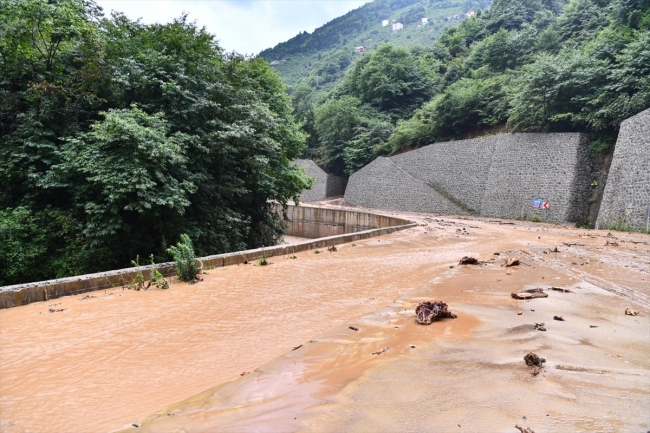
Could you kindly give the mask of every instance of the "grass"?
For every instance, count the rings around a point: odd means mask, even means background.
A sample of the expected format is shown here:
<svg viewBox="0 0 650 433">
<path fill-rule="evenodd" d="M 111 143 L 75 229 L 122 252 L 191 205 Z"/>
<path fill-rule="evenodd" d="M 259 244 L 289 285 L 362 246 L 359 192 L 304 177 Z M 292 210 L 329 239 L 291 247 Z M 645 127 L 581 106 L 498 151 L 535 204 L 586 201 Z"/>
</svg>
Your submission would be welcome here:
<svg viewBox="0 0 650 433">
<path fill-rule="evenodd" d="M 629 225 L 626 221 L 618 219 L 616 222 L 609 225 L 608 229 L 614 231 L 618 231 L 636 233 L 641 233 L 650 234 L 650 228 L 646 229 L 642 228 L 638 230 L 636 227 Z"/>
</svg>

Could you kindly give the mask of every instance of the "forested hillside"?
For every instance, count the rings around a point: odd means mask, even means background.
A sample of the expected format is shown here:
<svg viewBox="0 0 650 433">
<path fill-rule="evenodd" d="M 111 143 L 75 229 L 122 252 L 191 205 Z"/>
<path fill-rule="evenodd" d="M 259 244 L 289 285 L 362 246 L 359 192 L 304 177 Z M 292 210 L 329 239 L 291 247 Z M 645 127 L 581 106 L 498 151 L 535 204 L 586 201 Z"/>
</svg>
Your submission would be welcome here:
<svg viewBox="0 0 650 433">
<path fill-rule="evenodd" d="M 650 0 L 495 0 L 489 11 L 478 9 L 475 16 L 445 30 L 438 39 L 416 47 L 404 48 L 393 43 L 381 44 L 374 50 L 359 57 L 325 95 L 307 79 L 293 87 L 292 99 L 296 113 L 309 137 L 306 154 L 336 173 L 352 173 L 377 157 L 441 141 L 494 133 L 498 131 L 583 132 L 590 135 L 592 150 L 597 153 L 611 152 L 621 120 L 650 107 Z"/>
<path fill-rule="evenodd" d="M 292 118 L 290 98 L 276 73 L 262 58 L 247 59 L 235 54 L 225 54 L 212 36 L 182 17 L 167 25 L 145 25 L 118 14 L 106 20 L 92 0 L 3 0 L 0 4 L 0 248 L 0 285 L 10 284 L 130 266 L 133 259 L 154 254 L 157 261 L 168 261 L 166 250 L 186 232 L 194 242 L 198 254 L 216 253 L 274 244 L 283 231 L 280 222 L 270 210 L 269 199 L 285 203 L 309 184 L 303 173 L 288 163 L 303 152 L 304 135 Z"/>
<path fill-rule="evenodd" d="M 375 0 L 327 23 L 310 34 L 305 32 L 273 48 L 262 51 L 259 55 L 270 62 L 279 62 L 275 67 L 281 74 L 286 84 L 290 86 L 290 91 L 299 84 L 304 83 L 319 90 L 331 90 L 335 82 L 342 77 L 345 71 L 361 54 L 355 53 L 355 47 L 363 46 L 372 52 L 384 43 L 392 43 L 398 46 L 409 47 L 428 45 L 437 39 L 444 29 L 457 24 L 464 18 L 467 11 L 491 5 L 491 0 Z M 404 25 L 402 30 L 393 33 L 392 24 L 393 20 Z M 422 18 L 427 18 L 428 22 L 422 26 Z M 388 21 L 388 26 L 381 25 L 384 20 Z"/>
</svg>

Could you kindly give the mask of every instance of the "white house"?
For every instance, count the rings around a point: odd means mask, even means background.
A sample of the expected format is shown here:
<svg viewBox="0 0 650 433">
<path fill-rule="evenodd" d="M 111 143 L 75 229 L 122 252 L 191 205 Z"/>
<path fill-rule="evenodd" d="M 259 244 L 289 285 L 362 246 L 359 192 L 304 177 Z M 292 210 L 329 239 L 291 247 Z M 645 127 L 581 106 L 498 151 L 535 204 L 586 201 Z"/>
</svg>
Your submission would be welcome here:
<svg viewBox="0 0 650 433">
<path fill-rule="evenodd" d="M 388 20 L 383 20 L 382 22 L 382 26 L 384 27 L 388 26 L 389 22 Z"/>
<path fill-rule="evenodd" d="M 402 30 L 404 26 L 403 25 L 402 23 L 394 23 L 392 26 L 393 33 L 394 32 L 396 32 Z"/>
<path fill-rule="evenodd" d="M 273 61 L 269 64 L 272 66 L 276 66 L 280 64 L 280 61 L 276 60 Z"/>
<path fill-rule="evenodd" d="M 428 23 L 428 18 L 423 18 L 421 19 L 422 25 L 427 25 Z"/>
<path fill-rule="evenodd" d="M 367 48 L 363 46 L 357 46 L 359 47 L 355 47 L 355 52 L 358 53 L 362 53 L 367 51 Z"/>
<path fill-rule="evenodd" d="M 468 18 L 472 18 L 471 17 L 475 16 L 475 12 L 474 10 L 470 10 L 466 13 L 466 17 Z"/>
</svg>

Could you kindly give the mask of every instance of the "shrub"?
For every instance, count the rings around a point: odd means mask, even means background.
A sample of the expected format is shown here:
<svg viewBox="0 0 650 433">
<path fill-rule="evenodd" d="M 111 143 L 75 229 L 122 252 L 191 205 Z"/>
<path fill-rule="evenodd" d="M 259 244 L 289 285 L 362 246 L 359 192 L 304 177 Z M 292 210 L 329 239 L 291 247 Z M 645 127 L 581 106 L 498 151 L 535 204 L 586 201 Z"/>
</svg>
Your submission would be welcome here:
<svg viewBox="0 0 650 433">
<path fill-rule="evenodd" d="M 196 258 L 192 242 L 188 235 L 182 234 L 179 241 L 176 246 L 171 246 L 167 251 L 174 259 L 176 263 L 176 270 L 179 280 L 194 283 L 198 280 L 198 275 L 200 271 L 198 264 L 198 259 Z"/>
<path fill-rule="evenodd" d="M 162 274 L 156 269 L 154 259 L 154 255 L 152 254 L 150 255 L 151 267 L 150 280 L 150 284 L 152 284 L 159 289 L 169 289 L 169 284 Z"/>
</svg>

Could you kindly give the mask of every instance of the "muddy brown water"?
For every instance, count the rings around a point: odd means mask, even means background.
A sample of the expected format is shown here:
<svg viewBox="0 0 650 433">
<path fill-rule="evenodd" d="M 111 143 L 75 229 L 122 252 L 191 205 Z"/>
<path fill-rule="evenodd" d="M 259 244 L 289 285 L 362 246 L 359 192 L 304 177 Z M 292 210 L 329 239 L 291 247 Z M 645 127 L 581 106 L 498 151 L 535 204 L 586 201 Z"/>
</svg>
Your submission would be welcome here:
<svg viewBox="0 0 650 433">
<path fill-rule="evenodd" d="M 650 295 L 650 236 L 618 234 L 619 247 L 604 247 L 607 232 L 583 231 L 542 224 L 501 225 L 483 221 L 408 214 L 423 226 L 339 247 L 336 253 L 308 251 L 296 254 L 297 258 L 273 257 L 270 266 L 241 265 L 211 270 L 202 284 L 174 284 L 170 289 L 141 292 L 113 289 L 0 311 L 0 430 L 7 432 L 45 431 L 58 432 L 112 431 L 135 423 L 144 425 L 135 431 L 435 431 L 457 429 L 511 431 L 515 423 L 546 429 L 646 430 L 650 422 L 649 333 L 648 308 L 582 280 L 572 269 L 610 282 Z M 412 310 L 421 299 L 442 298 L 460 318 L 416 327 Z M 546 299 L 514 301 L 509 292 L 547 284 L 571 287 L 574 293 L 553 293 Z M 528 350 L 535 350 L 550 361 L 544 372 L 533 379 L 521 359 Z M 454 266 L 463 255 L 473 255 L 488 263 L 474 267 Z M 518 268 L 500 267 L 509 250 L 523 260 Z M 534 321 L 546 321 L 547 333 L 531 330 Z M 623 316 L 626 306 L 641 311 L 640 316 Z M 552 314 L 561 314 L 568 320 L 553 323 Z M 561 253 L 541 252 L 557 245 Z M 434 414 L 437 424 L 422 424 Z M 577 246 L 563 246 L 563 242 L 580 242 Z"/>
</svg>

